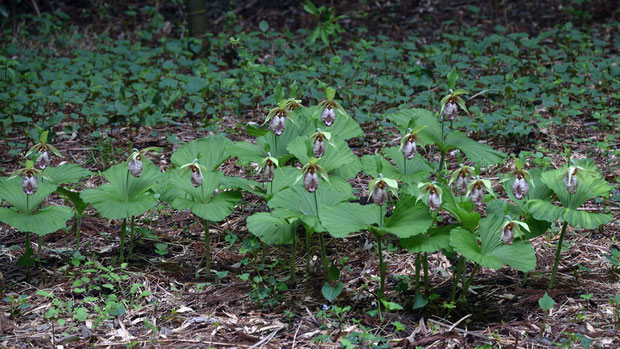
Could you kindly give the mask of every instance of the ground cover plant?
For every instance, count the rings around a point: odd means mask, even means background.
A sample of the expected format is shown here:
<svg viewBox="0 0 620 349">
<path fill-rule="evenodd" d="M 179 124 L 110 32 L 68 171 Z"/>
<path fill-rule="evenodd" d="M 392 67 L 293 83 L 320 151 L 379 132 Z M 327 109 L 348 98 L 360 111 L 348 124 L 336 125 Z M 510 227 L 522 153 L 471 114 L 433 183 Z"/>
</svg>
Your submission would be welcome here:
<svg viewBox="0 0 620 349">
<path fill-rule="evenodd" d="M 0 343 L 4 346 L 42 346 L 373 347 L 618 346 L 618 206 L 620 202 L 617 141 L 619 77 L 617 20 L 612 15 L 596 23 L 596 6 L 551 7 L 554 21 L 522 27 L 518 18 L 486 15 L 491 4 L 445 4 L 460 11 L 461 19 L 442 13 L 423 30 L 401 17 L 410 11 L 418 20 L 437 10 L 431 5 L 412 12 L 409 5 L 395 1 L 396 11 L 374 6 L 292 3 L 288 15 L 251 3 L 252 13 L 235 6 L 213 22 L 217 29 L 201 38 L 189 37 L 178 13 L 185 16 L 182 4 L 112 3 L 87 9 L 66 5 L 33 13 L 19 1 L 16 11 L 0 4 L 0 118 L 3 133 L 0 188 Z M 77 11 L 88 19 L 82 24 L 70 19 Z M 506 12 L 531 10 L 503 3 Z M 384 21 L 402 23 L 397 29 Z"/>
</svg>

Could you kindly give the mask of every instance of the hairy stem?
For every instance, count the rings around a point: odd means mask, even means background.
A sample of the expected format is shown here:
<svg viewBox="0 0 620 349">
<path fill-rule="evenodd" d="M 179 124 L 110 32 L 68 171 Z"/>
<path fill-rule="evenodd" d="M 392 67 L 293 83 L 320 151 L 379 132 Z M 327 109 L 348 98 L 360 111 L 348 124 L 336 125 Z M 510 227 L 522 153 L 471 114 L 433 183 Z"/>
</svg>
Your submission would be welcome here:
<svg viewBox="0 0 620 349">
<path fill-rule="evenodd" d="M 420 274 L 421 264 L 421 254 L 420 252 L 416 254 L 415 265 L 415 293 L 416 295 L 420 294 Z"/>
<path fill-rule="evenodd" d="M 321 252 L 321 255 L 323 267 L 323 271 L 325 279 L 327 282 L 328 261 L 326 254 L 323 232 L 318 232 L 319 236 Z M 314 196 L 315 207 L 317 215 L 317 218 L 319 215 L 318 204 L 316 191 L 315 191 L 313 196 Z"/>
<path fill-rule="evenodd" d="M 312 232 L 306 230 L 305 233 L 305 238 L 306 258 L 306 262 L 307 276 L 311 275 L 310 274 L 311 269 L 310 264 L 311 260 L 310 245 L 310 239 Z"/>
<path fill-rule="evenodd" d="M 548 288 L 552 289 L 554 284 L 559 264 L 563 242 L 566 230 L 568 223 L 565 221 L 563 224 L 561 231 L 560 236 L 557 247 L 556 248 L 555 258 L 550 281 Z"/>
<path fill-rule="evenodd" d="M 130 241 L 128 255 L 128 261 L 131 257 L 135 241 L 135 216 L 132 216 L 131 218 L 130 229 Z"/>
<path fill-rule="evenodd" d="M 210 243 L 209 221 L 205 219 L 204 221 L 205 231 L 205 235 L 204 239 L 205 243 L 205 258 L 206 262 L 205 266 L 206 272 L 207 277 L 209 277 L 211 273 L 211 264 Z"/>
<path fill-rule="evenodd" d="M 296 285 L 296 259 L 297 237 L 297 233 L 298 232 L 294 231 L 292 237 L 293 241 L 292 242 L 291 254 L 290 269 L 290 275 L 291 285 Z"/>
<path fill-rule="evenodd" d="M 444 149 L 445 144 L 444 129 L 445 119 L 442 115 L 441 128 L 441 140 L 442 144 L 441 157 L 439 167 L 439 172 L 443 171 L 445 158 L 446 153 Z"/>
<path fill-rule="evenodd" d="M 459 280 L 461 279 L 461 275 L 463 270 L 465 261 L 464 257 L 461 257 L 457 265 L 457 269 L 456 272 L 454 276 L 454 281 L 452 290 L 451 295 L 451 301 L 455 300 L 456 291 L 458 284 Z"/>
<path fill-rule="evenodd" d="M 479 268 L 479 264 L 476 263 L 469 277 L 464 284 L 463 289 L 463 291 L 460 297 L 461 300 L 465 300 L 469 288 L 478 269 Z"/>
<path fill-rule="evenodd" d="M 385 284 L 386 270 L 386 266 L 383 260 L 382 235 L 376 234 L 379 260 L 380 276 L 380 287 L 378 295 L 381 299 L 383 297 L 384 293 Z"/>
<path fill-rule="evenodd" d="M 119 257 L 120 263 L 123 263 L 124 259 L 124 255 L 125 235 L 127 222 L 125 221 L 128 219 L 124 218 L 122 223 L 120 235 L 120 248 Z"/>
<path fill-rule="evenodd" d="M 424 293 L 427 294 L 429 293 L 429 279 L 428 260 L 428 254 L 426 251 L 422 260 L 424 273 Z"/>
<path fill-rule="evenodd" d="M 80 244 L 81 230 L 82 217 L 81 215 L 77 215 L 76 218 L 76 250 L 79 251 Z"/>
</svg>

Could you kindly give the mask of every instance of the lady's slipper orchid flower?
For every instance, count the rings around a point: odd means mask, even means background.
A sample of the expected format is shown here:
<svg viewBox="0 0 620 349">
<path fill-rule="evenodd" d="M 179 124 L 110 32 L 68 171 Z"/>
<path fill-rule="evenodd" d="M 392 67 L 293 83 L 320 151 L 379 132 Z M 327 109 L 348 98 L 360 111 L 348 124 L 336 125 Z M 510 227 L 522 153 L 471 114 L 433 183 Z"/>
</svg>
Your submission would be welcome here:
<svg viewBox="0 0 620 349">
<path fill-rule="evenodd" d="M 303 185 L 306 190 L 311 193 L 315 192 L 318 188 L 319 182 L 319 176 L 329 183 L 329 180 L 326 171 L 316 163 L 317 159 L 312 157 L 307 164 L 303 166 L 300 173 L 297 178 L 295 182 L 296 183 L 303 178 Z"/>
<path fill-rule="evenodd" d="M 441 187 L 438 186 L 434 183 L 420 183 L 417 187 L 422 189 L 417 199 L 419 200 L 426 196 L 427 196 L 426 201 L 429 208 L 432 211 L 438 210 L 441 206 L 442 202 L 442 195 L 443 191 Z"/>
<path fill-rule="evenodd" d="M 468 196 L 471 202 L 478 206 L 483 205 L 485 190 L 494 195 L 491 185 L 491 181 L 484 179 L 477 179 L 471 182 L 467 186 L 467 191 L 465 196 Z"/>
<path fill-rule="evenodd" d="M 138 150 L 134 148 L 132 153 L 128 159 L 127 166 L 130 173 L 135 177 L 140 178 L 143 168 L 142 156 L 150 151 L 158 152 L 162 149 L 158 147 L 148 147 L 141 150 Z"/>
<path fill-rule="evenodd" d="M 316 132 L 310 137 L 310 139 L 313 145 L 313 153 L 315 158 L 320 158 L 324 155 L 326 148 L 325 141 L 327 141 L 331 146 L 335 148 L 335 144 L 331 140 L 331 133 L 327 132 L 322 132 L 318 127 Z"/>
<path fill-rule="evenodd" d="M 416 144 L 421 144 L 420 140 L 417 134 L 423 129 L 426 128 L 426 124 L 422 126 L 419 126 L 413 129 L 408 129 L 407 133 L 402 136 L 400 143 L 400 150 L 406 158 L 410 160 L 413 159 L 416 153 L 416 148 L 417 148 Z"/>
<path fill-rule="evenodd" d="M 468 184 L 470 180 L 471 173 L 474 171 L 473 167 L 461 165 L 461 167 L 457 170 L 452 173 L 450 180 L 448 184 L 449 186 L 454 183 L 456 189 L 461 195 L 466 193 Z"/>
<path fill-rule="evenodd" d="M 398 185 L 396 180 L 387 178 L 384 178 L 380 172 L 379 178 L 374 179 L 369 182 L 369 200 L 371 196 L 373 201 L 373 202 L 380 206 L 383 206 L 387 200 L 388 196 L 388 190 L 391 191 L 394 196 L 398 198 L 398 192 L 397 194 Z"/>
<path fill-rule="evenodd" d="M 40 136 L 40 142 L 29 149 L 25 156 L 27 158 L 35 152 L 40 153 L 36 160 L 36 164 L 41 170 L 45 169 L 52 159 L 52 154 L 51 156 L 49 152 L 61 158 L 64 158 L 58 150 L 58 149 L 51 145 L 47 144 L 47 142 L 49 131 L 43 131 Z"/>
</svg>

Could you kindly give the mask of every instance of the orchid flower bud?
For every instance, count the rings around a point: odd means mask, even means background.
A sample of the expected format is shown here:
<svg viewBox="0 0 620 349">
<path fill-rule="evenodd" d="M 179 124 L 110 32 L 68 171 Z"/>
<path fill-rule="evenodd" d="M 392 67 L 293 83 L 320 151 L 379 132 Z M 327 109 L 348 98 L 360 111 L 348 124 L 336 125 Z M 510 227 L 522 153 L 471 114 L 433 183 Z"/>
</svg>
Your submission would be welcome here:
<svg viewBox="0 0 620 349">
<path fill-rule="evenodd" d="M 200 169 L 196 166 L 192 166 L 191 169 L 191 182 L 194 187 L 198 187 L 199 186 L 203 183 L 203 178 Z"/>
<path fill-rule="evenodd" d="M 329 127 L 330 126 L 334 123 L 335 119 L 335 113 L 334 109 L 331 105 L 327 105 L 325 109 L 323 111 L 321 115 L 321 119 L 325 125 Z"/>
<path fill-rule="evenodd" d="M 322 136 L 320 134 L 315 140 L 313 144 L 313 149 L 314 157 L 318 159 L 319 158 L 320 158 L 324 155 L 326 147 Z"/>
<path fill-rule="evenodd" d="M 483 187 L 480 183 L 476 183 L 471 191 L 469 197 L 470 197 L 470 201 L 476 205 L 477 206 L 481 206 L 483 203 L 484 195 L 484 191 Z"/>
<path fill-rule="evenodd" d="M 386 201 L 388 197 L 388 195 L 386 189 L 386 183 L 383 181 L 379 181 L 376 185 L 373 191 L 372 196 L 373 202 L 380 206 L 382 206 Z"/>
<path fill-rule="evenodd" d="M 442 203 L 442 200 L 437 191 L 435 188 L 431 188 L 428 195 L 427 204 L 430 210 L 433 211 L 438 210 Z"/>
<path fill-rule="evenodd" d="M 405 157 L 410 160 L 415 156 L 416 150 L 416 145 L 415 140 L 413 136 L 410 136 L 404 143 L 402 148 L 402 152 Z"/>
<path fill-rule="evenodd" d="M 563 179 L 563 182 L 566 188 L 569 192 L 574 194 L 576 192 L 578 184 L 578 179 L 577 181 L 576 173 L 576 169 L 570 177 L 568 172 Z"/>
<path fill-rule="evenodd" d="M 516 198 L 520 200 L 525 196 L 526 196 L 529 190 L 529 186 L 526 180 L 523 175 L 519 173 L 516 177 L 512 185 L 512 190 L 513 194 Z"/>
<path fill-rule="evenodd" d="M 503 230 L 503 234 L 501 238 L 501 241 L 506 244 L 510 245 L 513 243 L 514 239 L 514 223 L 510 222 L 511 223 L 506 224 Z"/>
<path fill-rule="evenodd" d="M 457 104 L 450 101 L 449 101 L 445 104 L 444 108 L 443 113 L 446 118 L 451 121 L 452 119 L 453 121 L 457 114 Z"/>
<path fill-rule="evenodd" d="M 131 157 L 128 163 L 128 168 L 130 173 L 134 176 L 140 178 L 143 167 L 143 164 L 141 160 L 141 155 L 138 154 L 137 156 L 133 157 Z"/>
<path fill-rule="evenodd" d="M 36 160 L 35 162 L 38 167 L 43 170 L 44 170 L 49 162 L 50 158 L 50 157 L 47 151 L 45 151 L 40 154 L 40 155 Z"/>
<path fill-rule="evenodd" d="M 265 164 L 265 166 L 263 170 L 263 179 L 267 181 L 271 182 L 273 179 L 275 168 L 274 162 L 268 159 Z"/>
<path fill-rule="evenodd" d="M 23 190 L 27 195 L 31 195 L 35 193 L 38 189 L 38 181 L 36 177 L 32 173 L 28 172 L 23 176 L 22 187 Z"/>
<path fill-rule="evenodd" d="M 312 193 L 316 191 L 318 187 L 319 182 L 319 178 L 314 168 L 310 168 L 305 174 L 304 176 L 303 183 L 304 187 L 308 192 Z"/>
</svg>

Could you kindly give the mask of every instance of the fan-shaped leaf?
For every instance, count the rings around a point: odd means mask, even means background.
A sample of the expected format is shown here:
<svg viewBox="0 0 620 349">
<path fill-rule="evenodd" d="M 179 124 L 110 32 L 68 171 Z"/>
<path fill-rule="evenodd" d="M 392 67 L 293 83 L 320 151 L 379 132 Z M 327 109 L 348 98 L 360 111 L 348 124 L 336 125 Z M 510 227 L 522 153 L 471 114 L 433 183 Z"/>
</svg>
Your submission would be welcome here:
<svg viewBox="0 0 620 349">
<path fill-rule="evenodd" d="M 295 221 L 294 223 L 288 223 L 286 220 L 275 217 L 266 212 L 260 212 L 248 217 L 246 223 L 249 231 L 259 238 L 262 241 L 269 244 L 274 244 L 278 245 L 291 243 L 293 234 L 299 225 L 299 221 Z"/>
<path fill-rule="evenodd" d="M 351 233 L 369 229 L 370 225 L 379 223 L 379 207 L 375 205 L 362 205 L 355 203 L 344 203 L 337 205 L 326 205 L 320 206 L 320 220 L 325 229 L 334 237 L 339 238 L 345 237 Z"/>
<path fill-rule="evenodd" d="M 43 179 L 39 175 L 37 178 L 39 185 L 38 189 L 33 195 L 27 195 L 22 188 L 22 177 L 19 176 L 11 179 L 5 178 L 0 179 L 0 198 L 4 199 L 20 213 L 30 213 L 34 211 L 50 194 L 56 190 L 57 185 L 53 184 L 48 181 Z"/>
<path fill-rule="evenodd" d="M 174 151 L 171 157 L 171 162 L 178 168 L 195 160 L 193 159 L 198 159 L 200 164 L 211 171 L 215 171 L 229 156 L 227 149 L 232 142 L 227 138 L 221 135 L 212 135 L 184 144 Z"/>
<path fill-rule="evenodd" d="M 91 176 L 93 174 L 91 171 L 87 170 L 76 164 L 64 164 L 57 167 L 47 167 L 44 172 L 53 182 L 57 184 L 68 183 L 74 183 L 78 181 L 83 178 Z"/>
<path fill-rule="evenodd" d="M 69 207 L 53 205 L 42 208 L 31 214 L 22 214 L 11 208 L 0 208 L 0 220 L 22 232 L 32 232 L 38 235 L 45 235 L 56 231 L 62 229 L 66 226 L 66 222 L 73 216 L 73 212 Z"/>
</svg>

